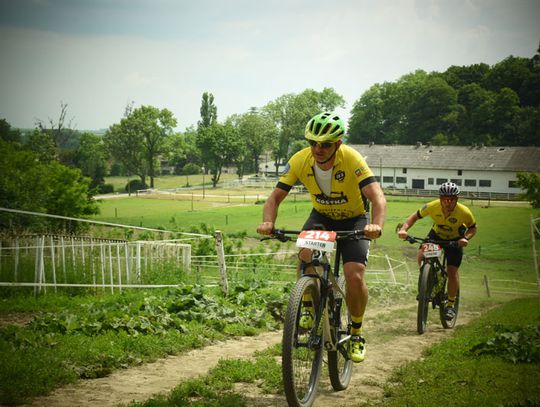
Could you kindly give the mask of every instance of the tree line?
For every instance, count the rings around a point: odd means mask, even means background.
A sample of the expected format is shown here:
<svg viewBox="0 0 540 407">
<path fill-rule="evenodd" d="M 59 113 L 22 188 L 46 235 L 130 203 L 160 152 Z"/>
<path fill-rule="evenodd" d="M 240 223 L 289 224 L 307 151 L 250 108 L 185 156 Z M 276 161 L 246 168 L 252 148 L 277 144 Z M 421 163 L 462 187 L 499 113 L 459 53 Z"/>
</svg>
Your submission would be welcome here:
<svg viewBox="0 0 540 407">
<path fill-rule="evenodd" d="M 400 144 L 429 143 L 436 145 L 469 145 L 474 144 L 516 146 L 540 146 L 540 46 L 533 58 L 509 57 L 491 67 L 484 63 L 467 66 L 452 66 L 444 72 L 427 73 L 421 70 L 403 76 L 396 81 L 374 85 L 354 103 L 349 124 L 349 142 L 354 143 Z"/>
<path fill-rule="evenodd" d="M 175 174 L 189 175 L 204 172 L 211 175 L 212 184 L 216 186 L 225 167 L 234 166 L 239 177 L 249 173 L 259 173 L 259 158 L 265 154 L 274 165 L 267 170 L 277 175 L 278 167 L 286 162 L 291 155 L 306 146 L 303 127 L 312 116 L 322 111 L 332 111 L 345 106 L 345 99 L 332 88 L 325 88 L 321 91 L 307 89 L 298 94 L 284 94 L 260 108 L 253 107 L 247 112 L 233 115 L 220 122 L 216 102 L 211 92 L 203 92 L 200 109 L 201 121 L 182 132 L 176 132 L 177 120 L 170 110 L 147 106 L 135 107 L 133 103 L 126 105 L 123 117 L 102 135 L 73 130 L 67 119 L 67 104 L 62 104 L 58 120 L 38 120 L 34 130 L 27 132 L 12 128 L 5 119 L 0 120 L 0 206 L 75 217 L 96 213 L 98 209 L 91 197 L 98 193 L 112 192 L 112 187 L 105 184 L 105 175 L 126 175 L 138 177 L 136 188 L 154 187 L 154 178 L 163 173 L 162 163 L 172 167 Z M 346 141 L 351 144 L 381 143 L 404 144 L 424 143 L 462 145 L 478 144 L 520 146 L 540 146 L 540 48 L 531 59 L 510 56 L 495 65 L 452 66 L 444 72 L 427 73 L 420 70 L 403 76 L 396 81 L 373 85 L 353 104 Z M 0 218 L 0 228 L 13 223 L 14 217 L 3 214 Z"/>
<path fill-rule="evenodd" d="M 373 85 L 353 104 L 346 141 L 351 144 L 379 143 L 384 144 L 413 144 L 420 142 L 436 145 L 479 145 L 540 146 L 540 48 L 532 58 L 509 57 L 491 67 L 486 64 L 476 64 L 468 66 L 452 66 L 444 72 L 427 73 L 420 70 L 403 76 L 396 81 Z M 213 95 L 207 91 L 203 94 L 200 108 L 201 118 L 196 127 L 191 127 L 180 133 L 172 132 L 176 122 L 170 111 L 144 106 L 137 109 L 129 108 L 120 123 L 112 126 L 104 137 L 108 150 L 117 162 L 122 162 L 131 174 L 137 174 L 144 186 L 148 177 L 152 188 L 155 171 L 155 160 L 160 157 L 173 166 L 175 174 L 209 173 L 215 187 L 225 166 L 234 166 L 239 177 L 259 170 L 259 158 L 266 152 L 273 165 L 267 170 L 276 174 L 279 165 L 284 164 L 292 154 L 304 147 L 304 127 L 310 117 L 321 111 L 345 107 L 345 99 L 332 88 L 326 88 L 319 92 L 309 88 L 298 94 L 284 94 L 259 109 L 254 107 L 245 113 L 232 115 L 222 122 L 218 122 L 218 111 Z M 162 124 L 150 131 L 148 124 L 152 122 Z M 147 118 L 146 124 L 142 124 L 142 116 Z"/>
</svg>

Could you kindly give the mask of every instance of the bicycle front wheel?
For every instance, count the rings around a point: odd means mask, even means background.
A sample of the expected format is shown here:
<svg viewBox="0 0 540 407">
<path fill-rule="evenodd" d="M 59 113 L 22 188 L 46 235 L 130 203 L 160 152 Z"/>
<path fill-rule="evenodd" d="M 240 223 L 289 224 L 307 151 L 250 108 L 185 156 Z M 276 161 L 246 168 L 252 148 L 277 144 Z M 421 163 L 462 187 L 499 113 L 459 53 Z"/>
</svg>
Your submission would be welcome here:
<svg viewBox="0 0 540 407">
<path fill-rule="evenodd" d="M 311 295 L 314 312 L 320 312 L 320 297 L 317 279 L 305 276 L 299 279 L 292 290 L 286 312 L 283 334 L 282 347 L 282 371 L 284 390 L 289 407 L 310 407 L 315 399 L 318 382 L 320 377 L 323 354 L 322 338 L 317 338 L 316 328 L 307 330 L 300 327 L 299 323 L 302 310 L 302 299 L 307 294 Z M 315 316 L 315 321 L 319 319 Z"/>
<path fill-rule="evenodd" d="M 432 267 L 429 263 L 424 263 L 421 268 L 419 277 L 418 286 L 418 298 L 417 321 L 417 330 L 418 334 L 422 334 L 426 331 L 427 325 L 428 311 L 431 294 L 432 286 L 430 276 L 431 271 Z"/>
<path fill-rule="evenodd" d="M 328 351 L 328 367 L 331 384 L 334 390 L 338 391 L 345 390 L 348 386 L 352 375 L 353 363 L 349 357 L 350 340 L 346 340 L 340 343 L 348 334 L 347 330 L 351 321 L 351 317 L 345 299 L 339 292 L 334 291 L 334 302 L 330 304 L 332 308 L 331 328 L 336 345 L 336 350 Z M 340 276 L 338 282 L 342 292 L 346 292 L 346 284 L 344 276 Z"/>
</svg>

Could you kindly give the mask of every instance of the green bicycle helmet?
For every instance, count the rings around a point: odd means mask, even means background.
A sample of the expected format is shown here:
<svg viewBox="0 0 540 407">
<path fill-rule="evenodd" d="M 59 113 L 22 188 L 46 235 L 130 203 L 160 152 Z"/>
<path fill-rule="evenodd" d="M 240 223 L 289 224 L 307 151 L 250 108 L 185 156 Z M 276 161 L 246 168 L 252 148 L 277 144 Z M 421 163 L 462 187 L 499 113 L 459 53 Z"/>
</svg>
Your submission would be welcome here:
<svg viewBox="0 0 540 407">
<path fill-rule="evenodd" d="M 345 132 L 345 125 L 343 120 L 336 114 L 328 112 L 323 112 L 310 119 L 305 128 L 305 138 L 309 140 L 313 140 L 317 142 L 336 142 L 341 139 Z"/>
</svg>

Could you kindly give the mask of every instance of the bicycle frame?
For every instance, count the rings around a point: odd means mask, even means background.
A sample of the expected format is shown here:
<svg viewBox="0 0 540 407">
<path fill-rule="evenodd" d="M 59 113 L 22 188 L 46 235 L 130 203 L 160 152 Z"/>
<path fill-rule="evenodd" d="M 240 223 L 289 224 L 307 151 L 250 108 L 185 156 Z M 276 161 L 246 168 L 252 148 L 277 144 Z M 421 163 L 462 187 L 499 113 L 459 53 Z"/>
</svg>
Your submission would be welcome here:
<svg viewBox="0 0 540 407">
<path fill-rule="evenodd" d="M 334 250 L 334 244 L 337 240 L 351 238 L 363 238 L 363 231 L 342 231 L 338 232 L 316 231 L 296 231 L 274 230 L 272 238 L 285 242 L 292 240 L 291 235 L 298 235 L 297 246 L 312 250 L 311 263 L 301 266 L 301 275 L 292 289 L 285 317 L 282 346 L 282 369 L 284 389 L 289 406 L 300 407 L 310 407 L 315 400 L 317 385 L 320 377 L 323 353 L 326 349 L 328 357 L 329 378 L 333 388 L 338 391 L 346 389 L 350 381 L 353 362 L 349 359 L 348 344 L 351 338 L 351 323 L 345 296 L 345 278 L 340 276 L 341 250 L 337 246 L 333 269 L 327 253 Z M 312 299 L 314 317 L 313 325 L 308 328 L 301 328 L 300 321 L 306 295 Z M 306 273 L 306 266 L 313 266 L 314 270 Z"/>
<path fill-rule="evenodd" d="M 423 269 L 424 264 L 428 263 L 431 265 L 432 275 L 435 279 L 432 283 L 432 288 L 437 289 L 431 292 L 431 296 L 430 301 L 432 302 L 433 310 L 438 304 L 434 303 L 435 298 L 439 293 L 446 283 L 448 275 L 446 269 L 446 254 L 443 250 L 441 255 L 436 257 L 423 257 L 420 266 L 420 270 L 424 270 Z"/>
<path fill-rule="evenodd" d="M 320 285 L 320 291 L 321 295 L 319 305 L 319 312 L 316 313 L 316 317 L 310 341 L 310 346 L 319 346 L 322 339 L 326 351 L 334 351 L 338 350 L 346 357 L 348 357 L 343 348 L 339 348 L 339 345 L 349 340 L 351 336 L 348 332 L 350 332 L 350 323 L 347 327 L 347 335 L 339 340 L 339 344 L 336 340 L 338 334 L 332 330 L 338 323 L 338 321 L 331 321 L 331 318 L 339 318 L 340 313 L 340 309 L 330 311 L 329 308 L 330 303 L 329 299 L 330 295 L 342 296 L 345 301 L 345 294 L 341 290 L 338 283 L 341 259 L 341 251 L 338 246 L 336 250 L 333 270 L 326 253 L 314 250 L 312 253 L 312 265 L 316 267 L 321 267 L 323 272 L 322 277 L 319 273 L 311 274 L 304 274 L 304 270 L 301 270 L 302 274 L 300 278 L 316 278 Z M 337 306 L 344 306 L 342 303 Z M 324 335 L 319 335 L 320 331 Z"/>
<path fill-rule="evenodd" d="M 427 314 L 428 304 L 431 303 L 432 309 L 439 307 L 440 320 L 443 328 L 452 328 L 455 323 L 456 317 L 449 321 L 446 320 L 444 313 L 447 301 L 446 285 L 448 276 L 447 272 L 446 255 L 446 251 L 442 248 L 454 247 L 458 247 L 457 241 L 444 241 L 427 238 L 422 238 L 411 236 L 407 236 L 406 240 L 412 244 L 417 243 L 421 243 L 421 250 L 423 250 L 423 257 L 420 264 L 420 271 L 418 279 L 418 303 L 417 330 L 420 335 L 425 332 L 427 324 Z M 459 304 L 459 292 L 458 292 L 455 309 L 457 314 L 457 308 Z"/>
</svg>

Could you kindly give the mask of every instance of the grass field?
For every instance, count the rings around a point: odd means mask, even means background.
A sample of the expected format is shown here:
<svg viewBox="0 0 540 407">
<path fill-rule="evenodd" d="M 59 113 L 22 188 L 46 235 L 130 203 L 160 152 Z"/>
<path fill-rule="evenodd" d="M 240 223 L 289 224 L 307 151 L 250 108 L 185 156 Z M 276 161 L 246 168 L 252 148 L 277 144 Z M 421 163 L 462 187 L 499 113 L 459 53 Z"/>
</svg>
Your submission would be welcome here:
<svg viewBox="0 0 540 407">
<path fill-rule="evenodd" d="M 530 218 L 537 215 L 538 211 L 526 206 L 513 203 L 468 201 L 464 204 L 469 206 L 476 218 L 478 227 L 478 233 L 466 249 L 462 270 L 462 280 L 473 282 L 472 286 L 482 291 L 484 278 L 488 278 L 497 286 L 511 287 L 514 281 L 523 281 L 528 285 L 519 285 L 519 289 L 527 288 L 534 291 L 535 278 L 533 268 L 530 229 Z M 149 197 L 139 198 L 134 197 L 103 200 L 100 205 L 101 213 L 96 219 L 116 223 L 178 231 L 188 231 L 202 224 L 207 225 L 210 230 L 216 229 L 232 236 L 244 236 L 258 238 L 255 230 L 262 217 L 262 204 L 249 203 L 237 205 L 226 202 L 212 202 L 205 200 L 189 201 Z M 426 201 L 421 198 L 404 198 L 388 197 L 387 219 L 382 237 L 375 242 L 372 249 L 373 254 L 386 255 L 399 260 L 405 255 L 410 264 L 411 268 L 415 268 L 415 247 L 396 238 L 395 227 Z M 311 209 L 310 202 L 295 196 L 289 196 L 280 207 L 277 224 L 278 228 L 297 229 L 301 227 Z M 430 220 L 426 219 L 418 222 L 410 232 L 415 235 L 425 237 L 431 225 Z M 220 190 L 222 195 L 227 195 L 227 191 Z"/>
<path fill-rule="evenodd" d="M 165 189 L 171 189 L 202 185 L 203 183 L 203 174 L 195 174 L 197 175 L 173 176 L 159 176 L 154 178 L 154 188 Z M 105 183 L 113 185 L 115 192 L 125 192 L 125 187 L 130 180 L 141 179 L 138 177 L 114 176 L 105 178 Z M 220 178 L 220 182 L 224 182 L 234 180 L 238 178 L 235 174 L 222 174 Z M 204 175 L 204 181 L 205 185 L 211 186 L 211 175 Z M 151 180 L 147 177 L 147 185 Z"/>
<path fill-rule="evenodd" d="M 230 299 L 213 299 L 214 293 L 201 293 L 197 287 L 190 287 L 191 292 L 157 290 L 150 292 L 127 291 L 119 295 L 78 296 L 50 295 L 36 298 L 25 296 L 4 297 L 0 303 L 0 316 L 16 313 L 41 316 L 28 327 L 0 328 L 0 350 L 4 356 L 0 372 L 0 403 L 15 403 L 85 377 L 101 377 L 116 369 L 202 346 L 214 340 L 236 335 L 251 335 L 271 326 L 271 315 L 276 315 L 285 300 L 284 291 L 249 285 L 234 293 Z M 492 304 L 503 304 L 515 296 L 535 296 L 535 281 L 529 223 L 531 216 L 538 216 L 538 211 L 524 206 L 474 202 L 471 208 L 477 220 L 479 232 L 465 251 L 466 255 L 461 270 L 463 305 L 486 301 Z M 115 223 L 186 232 L 204 223 L 209 230 L 220 229 L 240 242 L 250 241 L 252 246 L 267 247 L 275 242 L 257 242 L 255 230 L 262 213 L 261 197 L 234 203 L 226 199 L 168 199 L 148 197 L 104 199 L 100 202 L 101 213 L 94 219 Z M 424 362 L 394 377 L 403 393 L 393 388 L 387 392 L 399 406 L 414 405 L 419 400 L 437 400 L 452 405 L 451 400 L 441 395 L 440 386 L 424 386 L 419 389 L 417 383 L 406 378 L 421 373 L 424 380 L 429 383 L 447 377 L 448 369 L 459 376 L 460 372 L 481 391 L 496 391 L 504 395 L 507 389 L 514 389 L 521 374 L 536 378 L 528 369 L 537 369 L 539 364 L 511 366 L 487 359 L 470 358 L 464 367 L 451 363 L 444 348 L 426 355 Z M 407 260 L 414 277 L 416 248 L 397 239 L 394 232 L 395 226 L 424 203 L 425 199 L 388 197 L 387 219 L 383 235 L 372 247 L 372 253 Z M 463 353 L 462 341 L 482 340 L 496 334 L 494 325 L 520 317 L 523 324 L 539 324 L 537 314 L 521 317 L 536 301 L 526 301 L 495 314 L 464 333 L 467 338 L 447 348 Z M 310 203 L 299 197 L 289 197 L 280 208 L 278 227 L 292 229 L 300 228 L 311 208 Z M 515 292 L 495 293 L 489 300 L 483 282 L 486 275 L 494 286 L 511 287 L 515 280 L 532 285 L 531 293 Z M 431 224 L 425 219 L 412 229 L 413 235 L 424 236 Z M 508 383 L 498 376 L 493 379 L 487 374 L 494 369 L 508 369 Z M 527 381 L 528 390 L 522 392 L 518 402 L 531 398 L 530 393 L 535 387 Z M 234 311 L 242 322 L 226 323 L 225 316 Z M 259 314 L 250 307 L 266 311 L 256 323 L 247 319 Z M 395 301 L 399 294 L 388 289 L 386 301 Z M 192 318 L 188 323 L 178 318 L 184 313 Z M 222 197 L 239 191 L 219 190 Z M 464 398 L 458 405 L 465 405 L 476 398 Z M 496 390 L 490 390 L 491 380 L 497 380 Z M 171 312 L 181 306 L 187 307 L 178 314 Z M 475 371 L 486 372 L 484 378 L 475 376 Z M 377 291 L 371 284 L 370 292 L 376 298 Z M 208 311 L 218 313 L 209 321 Z M 202 308 L 195 312 L 190 308 L 194 304 Z M 244 245 L 233 245 L 238 250 L 244 250 Z M 268 295 L 280 297 L 268 301 Z"/>
</svg>

